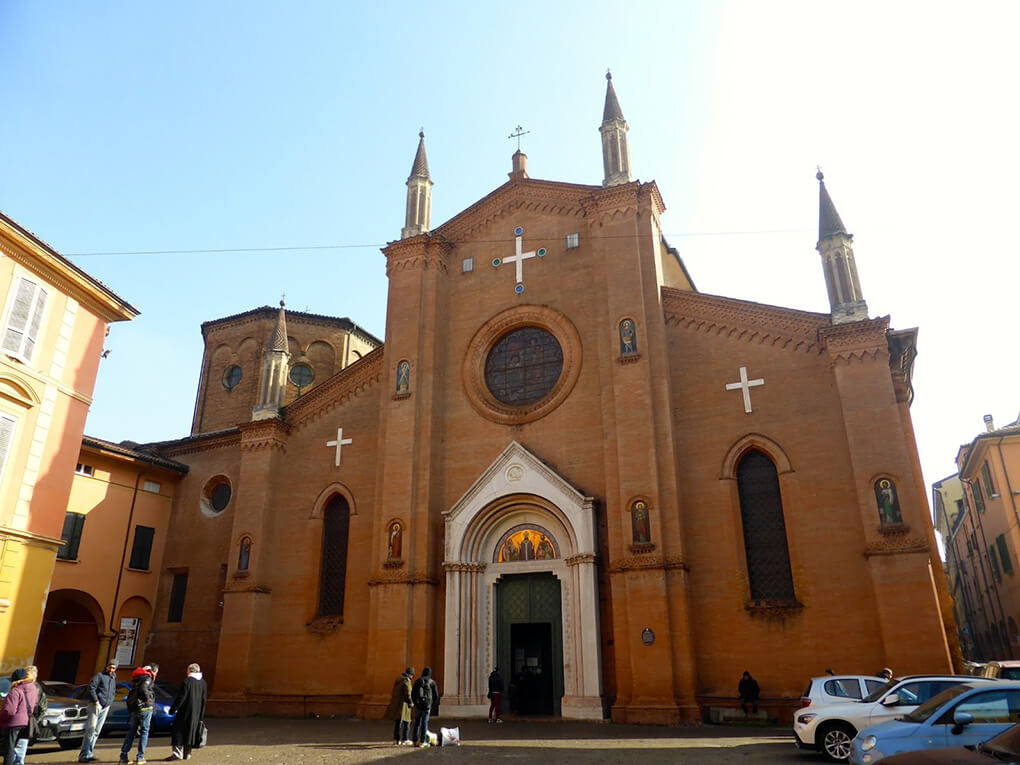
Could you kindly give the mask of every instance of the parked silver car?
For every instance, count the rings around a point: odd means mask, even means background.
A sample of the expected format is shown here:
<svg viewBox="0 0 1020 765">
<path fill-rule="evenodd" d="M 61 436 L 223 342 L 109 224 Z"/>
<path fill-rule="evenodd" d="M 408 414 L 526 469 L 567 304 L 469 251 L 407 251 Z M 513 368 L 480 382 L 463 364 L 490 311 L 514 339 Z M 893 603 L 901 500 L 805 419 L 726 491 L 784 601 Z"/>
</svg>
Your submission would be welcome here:
<svg viewBox="0 0 1020 765">
<path fill-rule="evenodd" d="M 80 747 L 83 739 L 85 725 L 88 715 L 88 705 L 67 697 L 52 695 L 47 690 L 48 706 L 35 739 L 30 742 L 30 746 L 58 745 L 63 749 L 71 749 Z M 0 698 L 6 696 L 10 685 L 10 679 L 3 676 L 0 680 Z M 48 684 L 45 680 L 42 685 L 47 689 Z"/>
<path fill-rule="evenodd" d="M 801 698 L 802 707 L 831 703 L 862 699 L 885 685 L 888 681 L 876 676 L 854 675 L 825 675 L 811 678 Z"/>
</svg>

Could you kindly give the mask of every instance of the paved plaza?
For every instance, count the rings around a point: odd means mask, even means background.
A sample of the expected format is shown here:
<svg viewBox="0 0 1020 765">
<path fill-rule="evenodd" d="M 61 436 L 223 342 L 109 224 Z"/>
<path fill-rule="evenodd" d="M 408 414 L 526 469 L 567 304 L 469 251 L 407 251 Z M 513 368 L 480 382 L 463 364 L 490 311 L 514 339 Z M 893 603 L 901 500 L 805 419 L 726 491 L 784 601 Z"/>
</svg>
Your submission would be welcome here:
<svg viewBox="0 0 1020 765">
<path fill-rule="evenodd" d="M 189 765 L 228 765 L 254 763 L 270 765 L 311 765 L 342 763 L 411 762 L 418 759 L 436 763 L 527 763 L 563 765 L 625 762 L 680 765 L 718 765 L 737 763 L 781 765 L 820 765 L 824 759 L 818 754 L 796 751 L 788 728 L 756 728 L 712 726 L 669 727 L 560 722 L 508 722 L 503 725 L 489 725 L 482 721 L 435 720 L 429 729 L 438 733 L 440 725 L 460 725 L 462 746 L 422 749 L 391 745 L 392 724 L 381 721 L 308 719 L 251 718 L 247 719 L 209 719 L 210 746 L 194 752 Z M 27 763 L 76 763 L 77 753 L 45 749 L 31 751 Z M 101 737 L 95 754 L 102 762 L 117 763 L 121 737 Z M 171 753 L 168 736 L 150 738 L 148 762 L 159 762 Z"/>
</svg>

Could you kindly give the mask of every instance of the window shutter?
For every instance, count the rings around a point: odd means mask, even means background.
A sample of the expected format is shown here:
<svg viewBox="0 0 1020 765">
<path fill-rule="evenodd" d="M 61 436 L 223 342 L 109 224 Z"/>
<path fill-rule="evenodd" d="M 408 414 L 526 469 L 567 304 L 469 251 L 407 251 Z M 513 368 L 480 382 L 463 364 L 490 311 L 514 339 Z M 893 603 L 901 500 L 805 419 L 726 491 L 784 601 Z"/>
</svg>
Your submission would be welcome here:
<svg viewBox="0 0 1020 765">
<path fill-rule="evenodd" d="M 0 477 L 2 477 L 7 455 L 11 450 L 13 443 L 13 436 L 16 420 L 12 417 L 0 414 Z"/>
<path fill-rule="evenodd" d="M 7 320 L 0 349 L 9 354 L 31 362 L 48 294 L 36 281 L 20 276 Z"/>
</svg>

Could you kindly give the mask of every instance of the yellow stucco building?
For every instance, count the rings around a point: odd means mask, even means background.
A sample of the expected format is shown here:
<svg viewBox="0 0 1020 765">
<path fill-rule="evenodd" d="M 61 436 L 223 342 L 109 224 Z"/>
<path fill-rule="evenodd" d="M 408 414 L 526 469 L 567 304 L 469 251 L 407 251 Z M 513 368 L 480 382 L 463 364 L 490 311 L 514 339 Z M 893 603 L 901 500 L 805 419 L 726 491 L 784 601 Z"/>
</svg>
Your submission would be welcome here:
<svg viewBox="0 0 1020 765">
<path fill-rule="evenodd" d="M 133 319 L 137 310 L 10 218 L 0 213 L 0 422 L 0 661 L 0 674 L 32 662 L 54 566 L 87 412 L 90 405 L 108 323 Z"/>
</svg>

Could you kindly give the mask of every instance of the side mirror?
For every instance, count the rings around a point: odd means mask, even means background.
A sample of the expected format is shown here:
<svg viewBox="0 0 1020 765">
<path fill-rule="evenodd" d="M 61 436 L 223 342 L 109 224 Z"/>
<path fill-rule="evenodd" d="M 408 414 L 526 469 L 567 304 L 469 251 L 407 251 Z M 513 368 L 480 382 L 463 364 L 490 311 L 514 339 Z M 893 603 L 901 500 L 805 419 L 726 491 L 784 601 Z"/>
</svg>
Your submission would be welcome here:
<svg viewBox="0 0 1020 765">
<path fill-rule="evenodd" d="M 890 694 L 881 701 L 882 706 L 895 706 L 900 704 L 900 697 L 896 694 Z"/>
<path fill-rule="evenodd" d="M 959 735 L 967 725 L 974 723 L 974 717 L 972 714 L 965 711 L 956 711 L 954 714 L 954 726 L 951 731 L 955 735 Z"/>
</svg>

